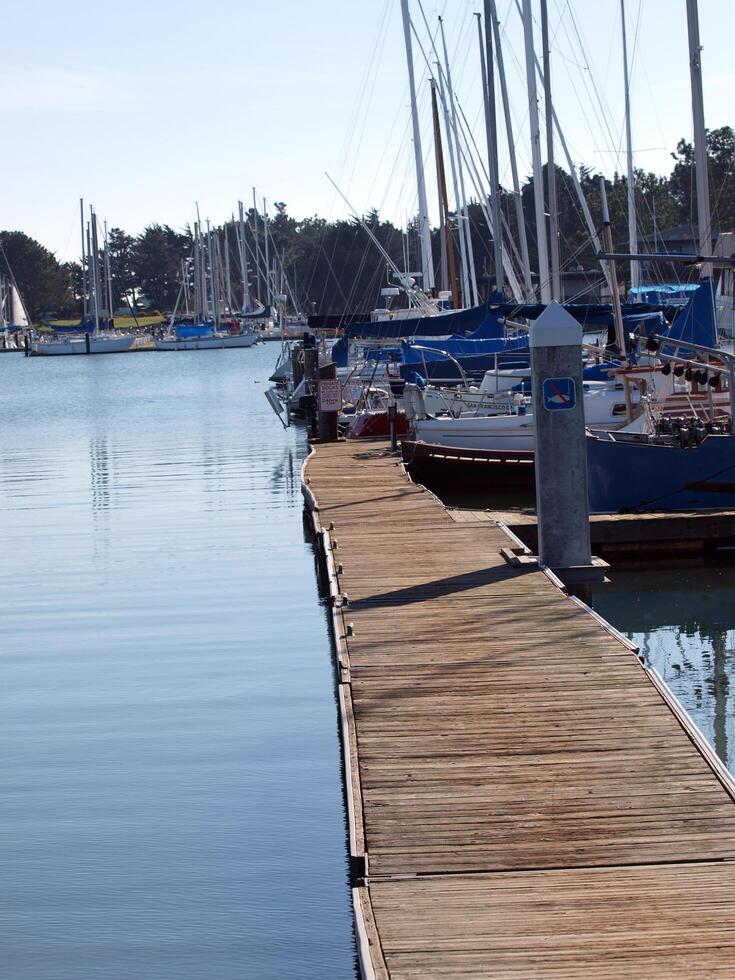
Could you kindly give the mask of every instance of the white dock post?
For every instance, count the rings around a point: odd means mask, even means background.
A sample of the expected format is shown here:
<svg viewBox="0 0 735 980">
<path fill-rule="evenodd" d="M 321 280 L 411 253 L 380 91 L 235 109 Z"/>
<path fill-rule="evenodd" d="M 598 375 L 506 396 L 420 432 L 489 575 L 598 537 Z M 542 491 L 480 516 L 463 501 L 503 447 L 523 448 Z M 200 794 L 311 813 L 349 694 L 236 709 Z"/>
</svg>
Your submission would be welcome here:
<svg viewBox="0 0 735 980">
<path fill-rule="evenodd" d="M 567 583 L 588 581 L 604 577 L 604 564 L 592 559 L 590 540 L 585 428 L 581 357 L 582 327 L 559 303 L 552 301 L 532 326 L 530 333 L 535 450 L 536 505 L 538 520 L 539 564 L 553 570 Z"/>
</svg>

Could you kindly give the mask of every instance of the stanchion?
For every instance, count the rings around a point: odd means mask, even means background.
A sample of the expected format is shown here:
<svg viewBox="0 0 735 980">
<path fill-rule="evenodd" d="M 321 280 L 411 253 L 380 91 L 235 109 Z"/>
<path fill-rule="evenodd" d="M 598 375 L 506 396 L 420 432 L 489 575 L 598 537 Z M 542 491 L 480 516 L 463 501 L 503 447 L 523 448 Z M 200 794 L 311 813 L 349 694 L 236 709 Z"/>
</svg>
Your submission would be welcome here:
<svg viewBox="0 0 735 980">
<path fill-rule="evenodd" d="M 397 404 L 393 399 L 388 407 L 388 414 L 390 429 L 390 434 L 391 452 L 396 452 L 398 447 L 397 436 Z"/>
</svg>

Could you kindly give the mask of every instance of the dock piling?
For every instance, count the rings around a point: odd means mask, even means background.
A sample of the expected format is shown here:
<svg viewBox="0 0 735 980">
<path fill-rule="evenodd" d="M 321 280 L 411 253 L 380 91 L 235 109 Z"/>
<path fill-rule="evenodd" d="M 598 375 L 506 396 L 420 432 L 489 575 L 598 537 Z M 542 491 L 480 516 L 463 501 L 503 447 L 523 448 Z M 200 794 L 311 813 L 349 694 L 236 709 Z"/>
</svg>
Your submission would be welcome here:
<svg viewBox="0 0 735 980">
<path fill-rule="evenodd" d="M 593 562 L 591 553 L 587 480 L 586 443 L 581 360 L 582 327 L 559 303 L 551 302 L 531 328 L 530 337 L 535 444 L 535 470 L 539 544 L 539 563 L 557 572 L 563 579 L 578 582 L 601 577 L 601 570 Z"/>
</svg>

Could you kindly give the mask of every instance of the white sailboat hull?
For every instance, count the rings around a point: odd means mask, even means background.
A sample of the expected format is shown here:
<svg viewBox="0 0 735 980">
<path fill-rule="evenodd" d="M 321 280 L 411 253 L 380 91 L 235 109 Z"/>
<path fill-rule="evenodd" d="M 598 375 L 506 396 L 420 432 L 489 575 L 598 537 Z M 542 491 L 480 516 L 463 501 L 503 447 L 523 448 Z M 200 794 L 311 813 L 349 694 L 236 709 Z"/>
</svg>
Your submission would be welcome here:
<svg viewBox="0 0 735 980">
<path fill-rule="evenodd" d="M 451 448 L 517 452 L 534 450 L 534 422 L 532 412 L 520 415 L 495 415 L 487 416 L 471 415 L 416 419 L 413 425 L 416 440 Z M 626 424 L 624 396 L 621 392 L 611 389 L 600 388 L 584 395 L 585 418 L 589 429 L 613 430 Z"/>
<path fill-rule="evenodd" d="M 67 338 L 51 340 L 43 340 L 35 342 L 32 349 L 35 354 L 47 356 L 76 355 L 82 355 L 87 354 L 87 342 L 85 337 L 71 336 Z M 135 336 L 89 336 L 89 353 L 94 354 L 125 352 L 130 350 L 135 340 Z"/>
<path fill-rule="evenodd" d="M 244 334 L 238 334 L 222 337 L 222 346 L 226 348 L 248 347 L 252 346 L 257 342 L 258 336 L 255 332 Z"/>
<path fill-rule="evenodd" d="M 240 348 L 253 346 L 259 337 L 254 332 L 246 334 L 220 335 L 196 338 L 166 338 L 155 341 L 156 350 L 169 351 L 218 349 L 229 348 Z"/>
<path fill-rule="evenodd" d="M 156 350 L 165 351 L 172 351 L 218 349 L 222 347 L 220 339 L 215 337 L 204 337 L 200 338 L 174 339 L 163 339 L 154 341 Z"/>
</svg>

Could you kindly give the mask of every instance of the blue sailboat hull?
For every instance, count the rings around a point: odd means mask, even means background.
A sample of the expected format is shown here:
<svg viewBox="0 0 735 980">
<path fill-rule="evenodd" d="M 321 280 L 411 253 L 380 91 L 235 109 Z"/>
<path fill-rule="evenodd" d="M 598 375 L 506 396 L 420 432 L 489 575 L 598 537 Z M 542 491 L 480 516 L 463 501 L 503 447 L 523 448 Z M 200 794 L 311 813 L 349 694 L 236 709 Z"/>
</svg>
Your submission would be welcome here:
<svg viewBox="0 0 735 980">
<path fill-rule="evenodd" d="M 590 511 L 594 513 L 630 511 L 670 511 L 735 507 L 735 436 L 727 434 L 707 435 L 700 445 L 692 448 L 616 439 L 613 432 L 612 437 L 588 435 L 587 444 L 588 478 Z"/>
</svg>

